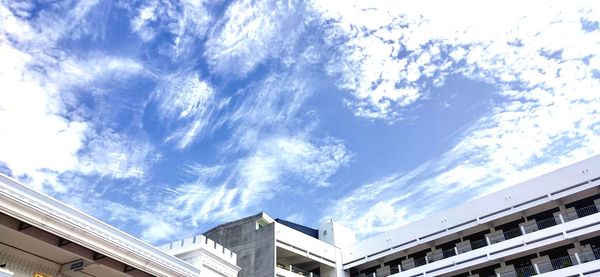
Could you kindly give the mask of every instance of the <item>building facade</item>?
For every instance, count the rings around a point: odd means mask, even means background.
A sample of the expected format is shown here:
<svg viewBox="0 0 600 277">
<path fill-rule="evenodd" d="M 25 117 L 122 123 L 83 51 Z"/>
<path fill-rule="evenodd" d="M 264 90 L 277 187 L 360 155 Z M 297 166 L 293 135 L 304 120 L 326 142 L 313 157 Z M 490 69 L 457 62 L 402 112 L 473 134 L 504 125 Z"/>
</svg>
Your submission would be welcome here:
<svg viewBox="0 0 600 277">
<path fill-rule="evenodd" d="M 204 240 L 194 244 L 185 242 L 186 249 L 181 249 L 182 243 L 178 246 L 173 245 L 164 251 L 152 246 L 113 227 L 15 181 L 4 175 L 0 175 L 0 277 L 33 277 L 86 277 L 93 276 L 104 277 L 151 277 L 155 276 L 170 277 L 188 276 L 225 277 L 236 276 L 240 268 L 235 265 L 236 256 L 218 244 Z"/>
<path fill-rule="evenodd" d="M 379 277 L 390 276 L 405 277 L 428 276 L 460 277 L 583 276 L 600 276 L 600 155 L 591 158 L 443 211 L 393 230 L 357 242 L 353 231 L 333 221 L 329 221 L 314 229 L 261 213 L 217 226 L 200 235 L 172 242 L 156 248 L 45 195 L 39 193 L 0 174 L 0 277 L 17 276 L 132 276 L 149 277 L 153 276 L 260 277 L 274 276 L 285 277 Z"/>
<path fill-rule="evenodd" d="M 238 253 L 238 262 L 241 266 L 240 277 L 279 276 L 283 277 L 316 276 L 330 277 L 435 276 L 460 277 L 467 276 L 490 277 L 513 277 L 541 275 L 546 276 L 600 276 L 600 156 L 596 156 L 447 210 L 441 211 L 423 219 L 361 241 L 355 241 L 353 231 L 334 222 L 327 222 L 316 230 L 281 220 L 275 220 L 263 213 L 218 226 L 204 234 L 211 239 Z"/>
</svg>

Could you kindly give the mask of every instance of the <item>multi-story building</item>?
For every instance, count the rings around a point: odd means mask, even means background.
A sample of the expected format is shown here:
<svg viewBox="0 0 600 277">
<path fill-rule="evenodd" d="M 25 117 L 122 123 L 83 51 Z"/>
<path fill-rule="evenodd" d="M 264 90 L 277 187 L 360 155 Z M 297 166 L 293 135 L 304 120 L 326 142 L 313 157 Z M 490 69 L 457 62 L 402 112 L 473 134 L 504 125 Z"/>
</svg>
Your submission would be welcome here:
<svg viewBox="0 0 600 277">
<path fill-rule="evenodd" d="M 355 243 L 353 231 L 333 222 L 327 222 L 316 230 L 281 220 L 274 220 L 264 213 L 221 225 L 205 233 L 206 237 L 218 242 L 238 253 L 238 263 L 242 268 L 239 277 L 281 276 L 285 277 L 308 276 L 349 276 L 353 277 L 376 276 L 483 276 L 577 276 L 600 275 L 600 156 L 596 156 L 447 210 L 441 211 L 423 219 Z"/>
<path fill-rule="evenodd" d="M 315 229 L 268 216 L 262 213 L 217 226 L 201 235 L 177 241 L 155 248 L 53 199 L 28 188 L 4 176 L 0 176 L 0 276 L 72 276 L 165 276 L 278 277 L 321 276 L 325 277 L 440 276 L 450 277 L 479 276 L 513 277 L 538 275 L 549 276 L 600 276 L 600 159 L 599 155 L 452 208 L 438 212 L 423 219 L 357 242 L 353 231 L 333 221 L 326 222 Z"/>
</svg>

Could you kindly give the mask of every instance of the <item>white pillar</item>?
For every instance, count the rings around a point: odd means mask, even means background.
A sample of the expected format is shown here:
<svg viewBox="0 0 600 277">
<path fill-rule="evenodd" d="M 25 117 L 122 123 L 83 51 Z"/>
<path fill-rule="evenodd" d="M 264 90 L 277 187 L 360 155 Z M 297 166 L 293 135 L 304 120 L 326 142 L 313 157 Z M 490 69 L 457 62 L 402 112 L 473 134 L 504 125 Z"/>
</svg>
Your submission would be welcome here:
<svg viewBox="0 0 600 277">
<path fill-rule="evenodd" d="M 581 261 L 578 253 L 575 252 L 574 255 L 576 259 L 577 263 L 577 264 L 581 264 Z"/>
<path fill-rule="evenodd" d="M 562 212 L 560 215 L 559 213 L 559 218 L 561 222 L 562 225 L 563 223 L 564 225 L 565 221 L 563 217 Z"/>
</svg>

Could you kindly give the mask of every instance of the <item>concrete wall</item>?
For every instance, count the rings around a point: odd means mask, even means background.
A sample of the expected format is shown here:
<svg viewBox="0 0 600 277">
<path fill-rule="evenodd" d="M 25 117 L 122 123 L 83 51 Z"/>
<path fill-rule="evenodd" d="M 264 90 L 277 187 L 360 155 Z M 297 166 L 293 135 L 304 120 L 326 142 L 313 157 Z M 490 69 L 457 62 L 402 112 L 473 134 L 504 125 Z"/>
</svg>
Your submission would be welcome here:
<svg viewBox="0 0 600 277">
<path fill-rule="evenodd" d="M 340 248 L 351 245 L 356 243 L 356 235 L 354 231 L 332 220 L 331 220 L 319 226 L 319 240 L 326 242 Z"/>
<path fill-rule="evenodd" d="M 273 223 L 257 229 L 257 220 L 263 219 L 263 213 L 257 215 L 239 220 L 219 226 L 208 231 L 204 235 L 236 253 L 237 253 L 237 265 L 242 268 L 237 277 L 270 277 L 275 276 L 275 232 Z"/>
</svg>

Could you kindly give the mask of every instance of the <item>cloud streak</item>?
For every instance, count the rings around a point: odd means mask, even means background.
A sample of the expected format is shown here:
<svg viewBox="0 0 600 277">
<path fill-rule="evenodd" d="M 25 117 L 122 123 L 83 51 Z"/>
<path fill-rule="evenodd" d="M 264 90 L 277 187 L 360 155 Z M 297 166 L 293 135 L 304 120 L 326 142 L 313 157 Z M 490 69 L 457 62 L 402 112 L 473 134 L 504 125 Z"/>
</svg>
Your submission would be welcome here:
<svg viewBox="0 0 600 277">
<path fill-rule="evenodd" d="M 349 105 L 357 116 L 394 121 L 398 119 L 434 87 L 443 85 L 446 76 L 459 75 L 468 79 L 487 82 L 495 86 L 503 101 L 457 136 L 452 148 L 443 155 L 407 173 L 408 178 L 397 173 L 365 185 L 335 202 L 354 203 L 331 209 L 326 215 L 350 223 L 353 216 L 364 217 L 361 232 L 364 236 L 399 226 L 399 222 L 416 219 L 448 206 L 448 199 L 466 199 L 496 190 L 537 175 L 553 168 L 585 158 L 599 152 L 600 128 L 600 97 L 596 92 L 600 87 L 595 64 L 588 59 L 599 56 L 600 33 L 586 31 L 581 22 L 585 20 L 596 22 L 599 7 L 584 3 L 530 3 L 521 9 L 513 9 L 509 3 L 497 6 L 467 1 L 460 6 L 453 2 L 434 10 L 426 9 L 427 3 L 411 3 L 400 8 L 389 2 L 368 10 L 365 3 L 338 7 L 333 2 L 319 8 L 325 18 L 333 19 L 336 25 L 330 36 L 341 42 L 339 58 L 349 58 L 347 65 L 336 60 L 329 64 L 329 73 L 339 77 L 339 86 L 350 93 Z M 402 214 L 401 218 L 376 216 L 373 204 L 388 205 L 391 214 Z M 398 188 L 414 197 L 407 201 L 391 197 Z M 371 187 L 379 187 L 365 204 L 361 192 Z M 368 13 L 365 20 L 358 19 L 357 14 Z M 413 94 L 407 95 L 402 92 L 409 88 Z M 464 4 L 472 8 L 465 11 Z"/>
</svg>

